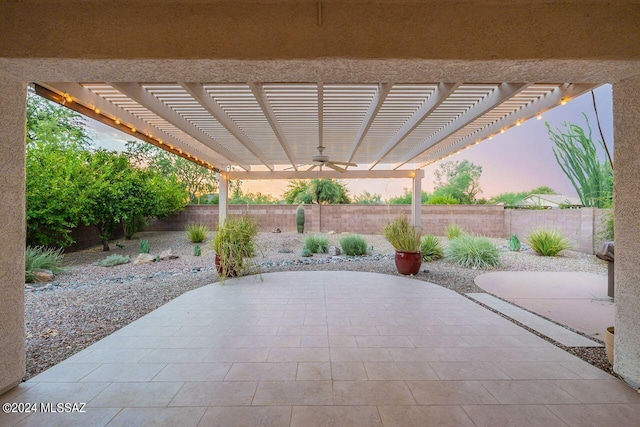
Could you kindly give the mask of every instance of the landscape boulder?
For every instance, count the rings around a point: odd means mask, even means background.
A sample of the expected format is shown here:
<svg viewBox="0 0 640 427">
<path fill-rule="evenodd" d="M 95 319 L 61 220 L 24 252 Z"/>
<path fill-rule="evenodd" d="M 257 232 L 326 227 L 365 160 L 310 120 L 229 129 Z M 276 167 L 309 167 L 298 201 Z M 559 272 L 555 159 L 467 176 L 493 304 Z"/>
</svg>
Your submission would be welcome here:
<svg viewBox="0 0 640 427">
<path fill-rule="evenodd" d="M 140 264 L 144 264 L 151 263 L 155 262 L 155 257 L 152 255 L 143 253 L 138 255 L 138 257 L 134 260 L 133 264 L 135 265 Z"/>
<path fill-rule="evenodd" d="M 160 259 L 162 260 L 177 259 L 178 257 L 178 255 L 173 254 L 171 248 L 161 252 L 160 255 Z"/>
</svg>

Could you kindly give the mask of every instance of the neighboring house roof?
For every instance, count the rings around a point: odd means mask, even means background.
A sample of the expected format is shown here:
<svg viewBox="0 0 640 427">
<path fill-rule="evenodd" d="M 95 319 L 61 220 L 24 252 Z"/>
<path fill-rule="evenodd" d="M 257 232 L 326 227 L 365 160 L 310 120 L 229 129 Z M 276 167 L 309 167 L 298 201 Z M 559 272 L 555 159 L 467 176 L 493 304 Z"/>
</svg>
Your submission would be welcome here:
<svg viewBox="0 0 640 427">
<path fill-rule="evenodd" d="M 568 206 L 579 207 L 583 206 L 579 198 L 569 196 L 561 195 L 539 194 L 533 194 L 516 203 L 516 206 L 530 206 L 553 207 L 557 207 L 561 205 Z"/>
</svg>

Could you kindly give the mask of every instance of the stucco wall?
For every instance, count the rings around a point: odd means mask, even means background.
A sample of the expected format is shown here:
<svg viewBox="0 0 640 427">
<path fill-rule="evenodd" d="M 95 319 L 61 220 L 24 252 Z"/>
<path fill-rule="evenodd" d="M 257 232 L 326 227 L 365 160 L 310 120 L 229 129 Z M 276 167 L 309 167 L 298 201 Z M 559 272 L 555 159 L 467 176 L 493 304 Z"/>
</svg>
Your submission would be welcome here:
<svg viewBox="0 0 640 427">
<path fill-rule="evenodd" d="M 2 249 L 0 253 L 0 394 L 20 381 L 25 372 L 24 287 L 25 199 L 25 138 L 26 84 L 10 83 L 0 77 L 0 117 L 0 144 L 3 148 L 0 157 L 0 189 L 3 199 L 0 205 L 0 218 L 2 226 Z"/>
</svg>

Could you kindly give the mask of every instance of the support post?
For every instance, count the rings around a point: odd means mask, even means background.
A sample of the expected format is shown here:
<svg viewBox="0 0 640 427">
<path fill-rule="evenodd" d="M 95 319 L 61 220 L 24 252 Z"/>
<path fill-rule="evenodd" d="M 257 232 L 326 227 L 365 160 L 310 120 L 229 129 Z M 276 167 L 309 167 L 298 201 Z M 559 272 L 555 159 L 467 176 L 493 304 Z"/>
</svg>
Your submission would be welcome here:
<svg viewBox="0 0 640 427">
<path fill-rule="evenodd" d="M 2 151 L 0 158 L 0 189 L 4 201 L 0 205 L 0 233 L 2 237 L 2 249 L 0 256 L 0 395 L 19 383 L 24 376 L 26 366 L 24 312 L 25 307 L 24 296 L 25 240 L 25 138 L 26 84 L 18 82 L 8 81 L 0 77 L 0 144 Z"/>
<path fill-rule="evenodd" d="M 421 182 L 424 175 L 424 171 L 422 169 L 414 170 L 414 174 L 412 178 L 412 189 L 411 222 L 413 226 L 422 227 L 421 214 Z"/>
<path fill-rule="evenodd" d="M 219 224 L 222 225 L 227 217 L 228 203 L 228 179 L 227 175 L 223 173 L 218 173 L 219 189 Z"/>
<path fill-rule="evenodd" d="M 614 271 L 615 279 L 615 331 L 614 370 L 627 382 L 637 388 L 640 383 L 640 217 L 640 199 L 637 194 L 640 187 L 640 106 L 640 77 L 613 84 L 613 99 L 615 152 L 614 157 L 614 213 L 615 227 L 614 231 L 615 253 Z"/>
</svg>

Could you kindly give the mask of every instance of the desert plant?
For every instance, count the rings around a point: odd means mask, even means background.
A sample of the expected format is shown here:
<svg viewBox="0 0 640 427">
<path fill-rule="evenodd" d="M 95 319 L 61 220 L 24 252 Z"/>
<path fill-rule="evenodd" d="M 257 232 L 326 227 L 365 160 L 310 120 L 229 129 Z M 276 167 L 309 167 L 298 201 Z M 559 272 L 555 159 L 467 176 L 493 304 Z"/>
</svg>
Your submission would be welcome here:
<svg viewBox="0 0 640 427">
<path fill-rule="evenodd" d="M 63 259 L 62 248 L 58 249 L 46 248 L 42 246 L 30 247 L 32 246 L 27 246 L 25 253 L 25 283 L 32 283 L 36 280 L 35 273 L 36 270 L 48 270 L 55 274 L 65 270 Z"/>
<path fill-rule="evenodd" d="M 475 237 L 467 235 L 463 235 L 450 241 L 445 251 L 445 259 L 466 268 L 474 268 L 489 269 L 496 266 L 500 263 L 499 251 L 495 244 L 485 237 Z"/>
<path fill-rule="evenodd" d="M 296 220 L 297 226 L 297 230 L 300 234 L 304 233 L 305 216 L 304 209 L 304 208 L 301 204 L 297 209 L 297 216 Z"/>
<path fill-rule="evenodd" d="M 511 251 L 520 251 L 521 247 L 521 243 L 517 235 L 513 234 L 512 234 L 509 239 L 508 244 L 510 252 Z"/>
<path fill-rule="evenodd" d="M 238 218 L 227 217 L 222 225 L 218 224 L 212 245 L 216 253 L 216 266 L 220 280 L 223 284 L 225 277 L 238 276 L 242 276 L 249 267 L 246 260 L 256 255 L 254 239 L 257 234 L 257 226 L 256 222 L 246 215 Z"/>
<path fill-rule="evenodd" d="M 110 267 L 118 265 L 125 264 L 130 262 L 130 257 L 127 255 L 123 255 L 115 254 L 113 255 L 107 256 L 106 258 L 98 262 L 98 265 L 105 267 Z"/>
<path fill-rule="evenodd" d="M 421 247 L 422 257 L 424 261 L 429 262 L 437 260 L 443 258 L 443 248 L 441 243 L 438 237 L 431 235 L 425 235 L 421 241 Z"/>
<path fill-rule="evenodd" d="M 306 248 L 304 248 L 301 253 L 301 256 L 304 257 L 311 257 L 313 254 L 310 249 Z"/>
<path fill-rule="evenodd" d="M 562 234 L 558 229 L 535 229 L 530 232 L 527 237 L 527 240 L 532 249 L 539 255 L 544 256 L 555 256 L 562 251 L 571 247 L 570 243 Z"/>
<path fill-rule="evenodd" d="M 602 223 L 602 230 L 599 234 L 600 240 L 614 240 L 614 213 L 612 208 L 611 211 L 603 215 L 601 225 Z"/>
<path fill-rule="evenodd" d="M 141 240 L 139 246 L 139 253 L 144 254 L 149 254 L 150 252 L 150 246 L 148 241 L 146 240 Z"/>
<path fill-rule="evenodd" d="M 396 251 L 401 252 L 420 252 L 421 239 L 422 231 L 420 227 L 411 226 L 406 217 L 400 217 L 392 221 L 384 227 L 383 232 L 384 237 L 390 242 Z"/>
<path fill-rule="evenodd" d="M 198 257 L 201 256 L 201 247 L 199 245 L 195 245 L 193 249 L 193 255 Z"/>
<path fill-rule="evenodd" d="M 186 235 L 189 241 L 193 243 L 200 243 L 204 242 L 207 236 L 208 232 L 208 228 L 205 224 L 197 223 L 193 223 L 187 225 L 185 229 L 186 231 Z"/>
<path fill-rule="evenodd" d="M 314 235 L 310 235 L 305 238 L 304 243 L 304 247 L 308 249 L 313 253 L 324 253 L 328 252 L 329 246 L 329 239 L 326 237 Z"/>
<path fill-rule="evenodd" d="M 452 223 L 447 226 L 445 230 L 446 237 L 450 240 L 454 239 L 456 238 L 467 234 L 465 230 L 460 226 L 454 223 Z"/>
<path fill-rule="evenodd" d="M 365 255 L 367 251 L 367 244 L 364 238 L 358 235 L 349 235 L 341 238 L 339 242 L 344 253 L 349 256 L 354 256 Z"/>
<path fill-rule="evenodd" d="M 432 205 L 455 205 L 459 204 L 459 200 L 451 196 L 446 194 L 441 194 L 443 195 L 434 195 L 429 198 L 427 202 L 427 204 Z"/>
</svg>

